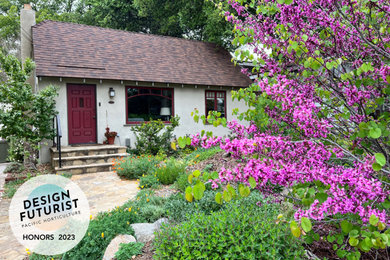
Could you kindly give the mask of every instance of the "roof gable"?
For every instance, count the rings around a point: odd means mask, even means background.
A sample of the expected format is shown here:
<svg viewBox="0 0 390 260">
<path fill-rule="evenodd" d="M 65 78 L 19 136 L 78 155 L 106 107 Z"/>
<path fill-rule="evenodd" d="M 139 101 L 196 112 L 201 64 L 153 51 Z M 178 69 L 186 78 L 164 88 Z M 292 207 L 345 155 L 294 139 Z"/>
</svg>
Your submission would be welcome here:
<svg viewBox="0 0 390 260">
<path fill-rule="evenodd" d="M 249 78 L 240 72 L 240 68 L 234 66 L 231 62 L 231 56 L 227 51 L 210 43 L 156 35 L 130 32 L 77 24 L 52 21 L 45 21 L 33 26 L 33 36 L 34 58 L 36 65 L 36 76 L 45 76 L 105 79 L 187 84 L 247 87 L 251 82 Z"/>
</svg>

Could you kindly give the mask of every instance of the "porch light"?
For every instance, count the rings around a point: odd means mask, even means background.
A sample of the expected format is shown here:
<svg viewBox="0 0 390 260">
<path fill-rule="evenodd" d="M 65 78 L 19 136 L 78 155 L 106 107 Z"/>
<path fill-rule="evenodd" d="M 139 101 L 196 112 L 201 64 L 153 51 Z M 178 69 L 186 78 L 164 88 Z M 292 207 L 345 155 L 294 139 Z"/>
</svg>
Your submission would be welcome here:
<svg viewBox="0 0 390 260">
<path fill-rule="evenodd" d="M 115 96 L 115 90 L 113 88 L 109 88 L 109 96 L 110 98 L 114 98 Z"/>
</svg>

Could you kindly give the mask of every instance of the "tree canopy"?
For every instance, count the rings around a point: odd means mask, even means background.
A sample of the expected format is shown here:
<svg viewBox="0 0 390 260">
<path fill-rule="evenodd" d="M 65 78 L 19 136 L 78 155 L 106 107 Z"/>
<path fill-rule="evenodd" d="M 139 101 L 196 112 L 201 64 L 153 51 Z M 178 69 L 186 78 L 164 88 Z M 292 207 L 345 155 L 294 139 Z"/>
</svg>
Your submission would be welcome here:
<svg viewBox="0 0 390 260">
<path fill-rule="evenodd" d="M 51 0 L 36 0 L 30 1 L 33 8 L 36 12 L 37 23 L 46 20 L 54 20 L 78 23 L 123 30 L 148 33 L 193 39 L 215 43 L 224 47 L 231 48 L 232 30 L 233 26 L 224 19 L 214 7 L 213 3 L 202 0 L 180 0 L 176 1 L 164 0 L 63 0 L 56 1 Z M 25 2 L 21 0 L 0 0 L 0 44 L 5 50 L 12 51 L 16 51 L 17 49 L 20 30 L 19 15 L 20 10 Z"/>
<path fill-rule="evenodd" d="M 260 76 L 250 87 L 233 93 L 234 97 L 245 101 L 249 108 L 241 113 L 236 111 L 240 118 L 250 122 L 249 126 L 240 124 L 236 121 L 228 122 L 212 115 L 207 116 L 210 123 L 226 125 L 233 133 L 230 138 L 212 137 L 203 133 L 193 136 L 192 143 L 206 148 L 217 145 L 241 162 L 236 168 L 221 169 L 211 184 L 215 187 L 223 187 L 223 192 L 216 194 L 217 203 L 227 202 L 238 196 L 247 196 L 251 187 L 282 201 L 294 204 L 295 220 L 289 223 L 293 235 L 304 239 L 305 243 L 319 242 L 320 236 L 332 243 L 338 257 L 344 259 L 359 259 L 363 253 L 384 249 L 390 245 L 390 230 L 386 228 L 390 223 L 390 32 L 390 6 L 388 0 L 279 0 L 275 1 L 241 0 L 221 0 L 216 2 L 218 7 L 235 28 L 235 37 L 233 44 L 239 46 L 248 45 L 252 47 L 253 54 L 246 49 L 238 50 L 236 54 L 239 59 L 254 63 L 254 72 Z M 202 193 L 202 186 L 197 183 L 186 192 L 186 197 L 192 199 L 192 193 Z M 205 121 L 206 116 L 199 116 L 195 111 L 193 119 Z M 283 215 L 277 221 L 283 223 Z"/>
</svg>

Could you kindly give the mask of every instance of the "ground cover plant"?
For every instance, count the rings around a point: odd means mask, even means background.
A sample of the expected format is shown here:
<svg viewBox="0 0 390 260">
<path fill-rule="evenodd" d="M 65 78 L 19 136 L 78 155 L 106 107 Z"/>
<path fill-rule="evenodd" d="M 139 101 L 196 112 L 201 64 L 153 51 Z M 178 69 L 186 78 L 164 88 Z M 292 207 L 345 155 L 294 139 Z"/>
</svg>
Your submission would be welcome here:
<svg viewBox="0 0 390 260">
<path fill-rule="evenodd" d="M 304 252 L 303 248 L 298 241 L 294 240 L 286 225 L 279 225 L 275 224 L 279 210 L 278 205 L 264 203 L 259 207 L 253 201 L 249 204 L 244 201 L 237 201 L 237 203 L 228 204 L 224 210 L 214 212 L 207 216 L 204 212 L 189 215 L 187 221 L 181 223 L 175 226 L 165 226 L 160 234 L 158 234 L 155 241 L 156 252 L 155 259 L 296 259 L 303 258 Z"/>
<path fill-rule="evenodd" d="M 86 235 L 83 239 L 75 248 L 63 255 L 59 256 L 42 256 L 34 254 L 30 255 L 30 259 L 97 259 L 101 258 L 111 239 L 120 234 L 134 234 L 129 224 L 136 223 L 152 223 L 162 217 L 166 217 L 173 223 L 179 224 L 184 221 L 189 221 L 196 216 L 201 215 L 205 217 L 222 210 L 226 210 L 226 215 L 232 205 L 225 203 L 219 204 L 215 202 L 215 196 L 222 188 L 213 189 L 210 184 L 205 185 L 205 189 L 203 197 L 192 203 L 186 201 L 184 193 L 176 193 L 168 197 L 160 197 L 155 194 L 159 191 L 149 188 L 141 188 L 141 180 L 147 176 L 157 178 L 153 173 L 140 178 L 140 189 L 136 197 L 123 205 L 107 212 L 102 213 L 92 219 Z M 263 196 L 258 192 L 252 192 L 249 196 L 236 201 L 235 205 L 246 208 L 247 206 L 251 207 L 260 201 L 264 201 Z M 120 252 L 121 256 L 126 257 L 130 255 L 135 255 L 133 248 L 126 248 L 131 246 L 125 246 L 124 251 Z M 273 214 L 266 220 L 270 223 L 275 222 L 276 218 Z M 206 179 L 212 174 L 204 171 L 200 176 Z M 188 176 L 192 174 L 185 173 L 181 175 L 187 177 L 186 185 L 189 185 Z M 215 220 L 214 224 L 222 225 L 225 222 Z M 199 243 L 208 243 L 207 240 L 200 240 Z M 265 216 L 262 216 L 264 221 L 266 221 Z M 155 250 L 152 247 L 148 250 Z"/>
<path fill-rule="evenodd" d="M 50 257 L 32 254 L 29 259 L 51 259 L 52 257 L 56 259 L 102 259 L 105 249 L 114 237 L 119 234 L 125 234 L 134 235 L 134 232 L 131 227 L 130 224 L 144 220 L 137 213 L 137 209 L 132 209 L 125 206 L 121 207 L 118 207 L 110 211 L 98 214 L 95 218 L 91 219 L 88 229 L 84 237 L 77 246 L 72 249 L 61 256 L 50 256 Z"/>
<path fill-rule="evenodd" d="M 173 158 L 171 158 L 162 163 L 161 162 L 158 168 L 157 168 L 155 172 L 157 177 L 159 181 L 160 182 L 165 185 L 173 184 L 176 180 L 180 174 L 185 174 L 185 171 L 186 165 L 183 161 L 177 160 Z"/>
<path fill-rule="evenodd" d="M 160 162 L 159 158 L 154 156 L 148 155 L 143 155 L 139 156 L 131 156 L 124 158 L 113 160 L 113 170 L 120 176 L 129 179 L 136 179 L 144 175 L 153 173 L 156 168 L 156 165 Z"/>
<path fill-rule="evenodd" d="M 333 226 L 327 238 L 340 258 L 359 259 L 362 253 L 384 249 L 390 245 L 390 231 L 385 229 L 390 222 L 389 214 L 390 134 L 389 128 L 390 120 L 390 66 L 390 31 L 389 27 L 390 11 L 389 1 L 344 1 L 340 0 L 322 1 L 298 1 L 294 0 L 262 1 L 214 1 L 228 21 L 234 24 L 236 37 L 232 44 L 251 46 L 256 56 L 245 49 L 235 52 L 240 61 L 251 61 L 254 65 L 253 72 L 261 75 L 251 87 L 237 91 L 232 96 L 246 102 L 250 108 L 245 111 L 235 111 L 239 118 L 250 121 L 250 126 L 244 126 L 234 121 L 229 122 L 210 114 L 207 120 L 215 125 L 222 124 L 231 129 L 235 135 L 225 139 L 197 134 L 192 139 L 192 145 L 206 147 L 218 146 L 242 162 L 235 168 L 221 170 L 215 183 L 240 183 L 241 191 L 248 187 L 289 200 L 296 205 L 295 220 L 290 222 L 292 234 L 297 237 L 303 236 L 308 243 L 314 239 L 325 222 Z M 215 197 L 219 201 L 231 198 L 231 193 L 227 189 Z M 195 111 L 194 116 L 195 121 L 207 119 Z"/>
<path fill-rule="evenodd" d="M 141 177 L 140 178 L 139 187 L 142 189 L 146 189 L 150 188 L 154 189 L 158 188 L 160 183 L 158 177 L 155 175 L 157 174 L 148 174 L 150 175 L 145 175 Z"/>
<path fill-rule="evenodd" d="M 32 178 L 39 175 L 49 174 L 53 174 L 53 170 L 51 166 L 47 164 L 43 164 L 37 165 L 37 170 L 25 168 L 22 163 L 12 162 L 5 169 L 3 173 L 7 175 L 5 180 L 4 187 L 4 192 L 3 196 L 6 198 L 12 198 L 15 193 L 20 186 Z M 70 178 L 72 174 L 66 173 L 62 173 L 61 176 L 68 178 Z"/>
<path fill-rule="evenodd" d="M 133 256 L 138 255 L 142 253 L 142 249 L 144 246 L 144 244 L 142 243 L 129 243 L 127 244 L 121 243 L 118 251 L 115 255 L 115 258 L 118 260 L 127 260 L 132 258 Z"/>
<path fill-rule="evenodd" d="M 213 147 L 209 149 L 200 148 L 189 154 L 185 157 L 185 160 L 191 162 L 193 162 L 192 161 L 197 163 L 208 159 L 215 155 L 216 154 L 223 151 L 218 147 Z"/>
<path fill-rule="evenodd" d="M 92 217 L 86 234 L 79 244 L 71 250 L 62 255 L 56 256 L 45 256 L 34 254 L 29 255 L 30 259 L 45 259 L 49 260 L 53 258 L 56 259 L 89 259 L 93 260 L 102 258 L 106 248 L 113 238 L 119 234 L 127 234 L 134 235 L 134 232 L 130 225 L 134 223 L 138 223 L 153 222 L 165 215 L 163 207 L 165 200 L 166 199 L 154 196 L 152 190 L 140 190 L 137 196 L 134 200 L 130 200 L 123 205 L 106 212 L 99 213 L 96 217 Z M 129 252 L 127 248 L 124 252 Z"/>
</svg>

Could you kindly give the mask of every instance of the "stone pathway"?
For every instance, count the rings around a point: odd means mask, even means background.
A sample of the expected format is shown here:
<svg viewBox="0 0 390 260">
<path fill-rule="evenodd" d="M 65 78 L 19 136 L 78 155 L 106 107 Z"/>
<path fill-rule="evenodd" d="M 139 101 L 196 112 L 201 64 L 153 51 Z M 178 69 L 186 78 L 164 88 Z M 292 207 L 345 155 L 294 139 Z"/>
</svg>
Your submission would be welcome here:
<svg viewBox="0 0 390 260">
<path fill-rule="evenodd" d="M 76 175 L 72 176 L 71 180 L 78 184 L 88 198 L 91 213 L 94 217 L 98 212 L 107 211 L 117 206 L 121 206 L 130 199 L 134 198 L 138 192 L 138 183 L 135 181 L 123 180 L 118 177 L 118 175 L 112 172 L 104 172 L 100 173 L 96 173 Z"/>
<path fill-rule="evenodd" d="M 121 180 L 114 172 L 104 172 L 102 173 L 95 173 L 72 176 L 71 180 L 78 184 L 81 189 L 83 190 L 89 201 L 91 214 L 94 216 L 99 212 L 109 210 L 117 206 L 121 206 L 127 201 L 135 197 L 138 191 L 138 185 L 136 181 Z M 0 260 L 13 260 L 26 259 L 27 255 L 25 249 L 16 239 L 13 235 L 9 225 L 8 214 L 8 210 L 11 199 L 0 199 Z M 3 171 L 5 168 L 0 163 L 0 190 L 3 189 L 1 182 L 4 181 Z"/>
</svg>

